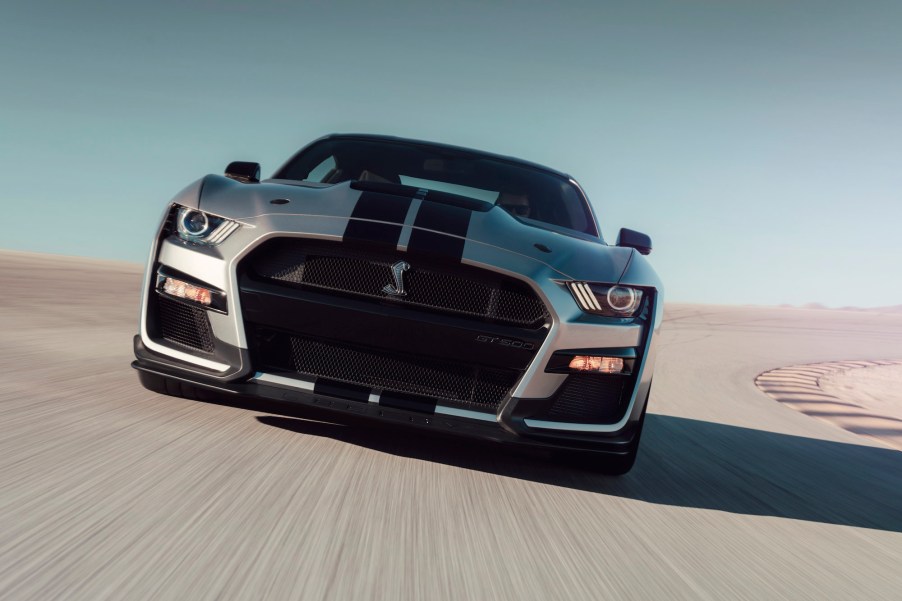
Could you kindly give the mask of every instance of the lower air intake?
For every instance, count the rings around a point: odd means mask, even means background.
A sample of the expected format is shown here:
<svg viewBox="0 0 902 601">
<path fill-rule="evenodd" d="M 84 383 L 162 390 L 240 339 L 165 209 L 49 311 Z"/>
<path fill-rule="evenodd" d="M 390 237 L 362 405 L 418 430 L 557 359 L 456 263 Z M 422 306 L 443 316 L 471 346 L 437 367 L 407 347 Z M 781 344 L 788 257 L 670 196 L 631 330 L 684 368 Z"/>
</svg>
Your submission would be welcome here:
<svg viewBox="0 0 902 601">
<path fill-rule="evenodd" d="M 264 363 L 274 364 L 281 349 L 287 349 L 291 364 L 273 366 L 290 369 L 302 375 L 325 378 L 378 389 L 411 394 L 459 403 L 475 409 L 494 410 L 510 391 L 519 377 L 519 371 L 487 368 L 476 365 L 451 364 L 409 356 L 389 355 L 379 351 L 348 347 L 329 342 L 298 337 L 285 334 L 268 333 L 260 336 L 258 352 Z"/>
<path fill-rule="evenodd" d="M 170 342 L 193 349 L 211 353 L 214 349 L 213 338 L 210 324 L 205 310 L 170 299 L 161 295 L 157 295 L 159 325 L 162 338 Z"/>
<path fill-rule="evenodd" d="M 629 397 L 625 392 L 630 378 L 621 376 L 611 376 L 570 374 L 560 389 L 551 407 L 542 415 L 535 417 L 552 421 L 578 423 L 614 423 L 622 417 Z"/>
</svg>

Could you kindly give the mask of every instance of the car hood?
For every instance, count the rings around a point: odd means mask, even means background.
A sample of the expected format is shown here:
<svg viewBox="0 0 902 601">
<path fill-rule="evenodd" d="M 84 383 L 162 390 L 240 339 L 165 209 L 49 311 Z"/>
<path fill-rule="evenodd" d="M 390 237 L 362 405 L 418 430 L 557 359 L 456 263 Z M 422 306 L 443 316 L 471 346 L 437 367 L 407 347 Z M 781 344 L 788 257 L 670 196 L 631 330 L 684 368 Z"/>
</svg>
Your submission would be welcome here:
<svg viewBox="0 0 902 601">
<path fill-rule="evenodd" d="M 513 253 L 545 265 L 563 279 L 618 282 L 635 254 L 633 249 L 606 245 L 601 240 L 581 238 L 529 224 L 514 217 L 500 207 L 477 210 L 436 201 L 358 190 L 348 182 L 322 187 L 289 184 L 272 181 L 252 184 L 241 183 L 218 175 L 208 175 L 188 187 L 173 199 L 175 203 L 193 207 L 267 231 L 295 231 L 300 217 L 307 217 L 311 223 L 328 223 L 330 230 L 343 231 L 343 238 L 394 245 L 405 250 L 431 252 L 473 263 L 481 263 L 480 254 Z"/>
</svg>

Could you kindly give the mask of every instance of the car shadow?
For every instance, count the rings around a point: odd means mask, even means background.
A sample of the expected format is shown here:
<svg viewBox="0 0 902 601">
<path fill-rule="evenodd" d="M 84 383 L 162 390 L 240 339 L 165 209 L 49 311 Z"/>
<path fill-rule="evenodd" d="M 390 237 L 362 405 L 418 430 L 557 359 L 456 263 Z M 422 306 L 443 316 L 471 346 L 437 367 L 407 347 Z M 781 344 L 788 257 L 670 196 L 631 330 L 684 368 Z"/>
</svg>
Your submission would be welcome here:
<svg viewBox="0 0 902 601">
<path fill-rule="evenodd" d="M 902 532 L 902 451 L 821 440 L 671 416 L 648 414 L 638 461 L 630 473 L 616 479 L 565 466 L 541 452 L 461 438 L 437 437 L 414 430 L 339 424 L 285 415 L 257 416 L 261 424 L 308 435 L 324 437 L 389 454 L 547 484 L 659 504 L 708 509 L 748 515 L 768 516 Z"/>
</svg>

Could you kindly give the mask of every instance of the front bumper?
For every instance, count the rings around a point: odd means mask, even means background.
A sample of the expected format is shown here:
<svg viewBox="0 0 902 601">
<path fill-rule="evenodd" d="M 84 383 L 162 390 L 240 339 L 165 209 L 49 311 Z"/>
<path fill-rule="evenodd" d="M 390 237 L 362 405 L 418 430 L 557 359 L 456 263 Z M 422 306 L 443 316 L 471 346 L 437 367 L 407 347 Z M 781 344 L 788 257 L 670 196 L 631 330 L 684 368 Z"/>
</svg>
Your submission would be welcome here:
<svg viewBox="0 0 902 601">
<path fill-rule="evenodd" d="M 370 396 L 365 399 L 351 394 L 339 396 L 344 391 L 305 389 L 259 372 L 248 378 L 234 381 L 222 381 L 213 375 L 152 352 L 143 345 L 140 336 L 134 336 L 134 348 L 136 359 L 131 366 L 140 372 L 178 380 L 228 399 L 250 399 L 279 403 L 298 409 L 302 415 L 305 408 L 315 411 L 318 417 L 324 412 L 337 422 L 362 420 L 416 428 L 422 431 L 467 437 L 539 449 L 556 450 L 590 450 L 615 456 L 628 454 L 636 434 L 637 420 L 631 421 L 618 432 L 588 435 L 571 432 L 563 436 L 529 427 L 523 418 L 514 417 L 501 423 L 501 416 L 438 405 L 430 411 L 419 406 L 414 409 L 383 405 L 381 399 Z M 642 399 L 643 408 L 648 399 Z"/>
</svg>

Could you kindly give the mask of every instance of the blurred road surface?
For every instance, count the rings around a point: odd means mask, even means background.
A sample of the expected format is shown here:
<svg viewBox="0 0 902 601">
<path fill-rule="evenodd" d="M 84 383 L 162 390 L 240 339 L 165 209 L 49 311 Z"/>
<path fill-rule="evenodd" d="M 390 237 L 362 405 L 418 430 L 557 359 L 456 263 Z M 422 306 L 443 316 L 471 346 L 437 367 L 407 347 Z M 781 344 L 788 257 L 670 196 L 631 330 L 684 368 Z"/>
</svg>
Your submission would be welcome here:
<svg viewBox="0 0 902 601">
<path fill-rule="evenodd" d="M 137 328 L 139 266 L 0 251 L 0 599 L 104 599 L 535 599 L 748 600 L 902 599 L 902 453 L 786 407 L 756 389 L 755 375 L 776 367 L 820 361 L 902 359 L 902 316 L 850 312 L 669 305 L 646 429 L 636 468 L 623 478 L 606 478 L 498 446 L 303 419 L 278 406 L 202 403 L 156 395 L 141 388 L 131 367 L 131 337 Z"/>
</svg>

